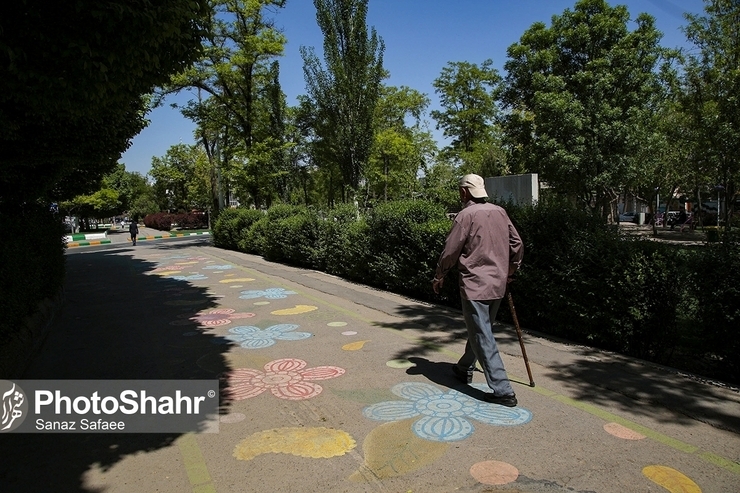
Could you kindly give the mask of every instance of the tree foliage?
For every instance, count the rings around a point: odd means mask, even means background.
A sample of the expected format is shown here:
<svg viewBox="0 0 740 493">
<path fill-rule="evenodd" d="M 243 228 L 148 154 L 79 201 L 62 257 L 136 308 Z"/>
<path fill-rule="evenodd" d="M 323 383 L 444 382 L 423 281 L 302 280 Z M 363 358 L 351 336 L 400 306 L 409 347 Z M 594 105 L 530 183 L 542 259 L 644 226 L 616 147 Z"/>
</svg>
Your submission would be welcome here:
<svg viewBox="0 0 740 493">
<path fill-rule="evenodd" d="M 373 198 L 380 198 L 384 201 L 405 198 L 412 198 L 418 189 L 418 173 L 427 167 L 428 162 L 436 149 L 430 133 L 423 127 L 423 115 L 430 102 L 427 96 L 406 86 L 400 87 L 382 86 L 381 95 L 376 106 L 374 118 L 375 135 L 373 147 L 365 174 L 367 195 Z"/>
<path fill-rule="evenodd" d="M 496 100 L 500 92 L 501 77 L 493 66 L 492 60 L 487 59 L 480 66 L 467 62 L 450 62 L 443 69 L 441 75 L 432 83 L 440 99 L 441 110 L 432 111 L 431 115 L 437 122 L 437 128 L 442 130 L 445 137 L 452 139 L 450 145 L 443 149 L 443 155 L 459 165 L 463 173 L 476 173 L 486 177 L 506 174 L 505 157 L 501 148 L 498 121 L 500 113 Z"/>
<path fill-rule="evenodd" d="M 657 69 L 667 53 L 659 44 L 660 34 L 649 15 L 641 14 L 635 19 L 636 29 L 629 31 L 630 14 L 624 6 L 611 7 L 603 0 L 579 0 L 573 9 L 553 17 L 551 27 L 537 22 L 525 32 L 519 41 L 508 48 L 507 72 L 502 100 L 508 113 L 504 123 L 513 159 L 529 172 L 540 173 L 540 178 L 559 191 L 573 195 L 603 217 L 610 213 L 609 203 L 614 199 L 624 177 L 635 173 L 630 169 L 641 164 L 633 159 L 643 143 L 643 130 L 662 99 L 662 91 Z"/>
<path fill-rule="evenodd" d="M 167 80 L 170 74 L 182 69 L 196 57 L 206 22 L 207 1 L 155 0 L 148 2 L 78 0 L 74 3 L 50 1 L 30 0 L 21 2 L 4 2 L 0 8 L 0 126 L 0 167 L 0 207 L 18 207 L 27 201 L 39 198 L 61 200 L 94 190 L 102 175 L 112 170 L 121 154 L 128 147 L 130 139 L 144 127 L 145 95 Z"/>
<path fill-rule="evenodd" d="M 127 172 L 123 163 L 118 163 L 112 172 L 103 177 L 103 188 L 108 188 L 116 191 L 119 195 L 120 207 L 120 211 L 115 214 L 119 214 L 124 211 L 128 211 L 132 206 L 133 202 L 139 197 L 146 194 L 149 187 L 145 177 L 137 172 Z"/>
<path fill-rule="evenodd" d="M 195 209 L 205 210 L 209 206 L 210 196 L 210 188 L 208 168 L 208 160 L 201 146 L 194 145 L 178 144 L 169 148 L 165 156 L 152 158 L 150 175 L 154 181 L 153 187 L 157 198 L 160 211 L 177 212 L 186 212 Z"/>
<path fill-rule="evenodd" d="M 324 67 L 312 47 L 301 47 L 308 95 L 312 108 L 316 113 L 313 120 L 317 123 L 314 128 L 316 138 L 322 141 L 322 158 L 327 160 L 326 166 L 335 166 L 340 170 L 342 190 L 346 192 L 346 187 L 356 191 L 364 174 L 373 143 L 373 118 L 382 80 L 386 75 L 383 65 L 384 43 L 372 27 L 369 32 L 366 26 L 367 0 L 313 0 L 317 10 L 317 22 L 324 36 L 323 53 L 326 66 Z"/>
<path fill-rule="evenodd" d="M 685 29 L 686 36 L 699 50 L 688 53 L 684 69 L 682 107 L 689 120 L 695 136 L 696 166 L 707 179 L 707 185 L 721 185 L 724 189 L 726 223 L 729 216 L 732 202 L 727 200 L 735 196 L 740 175 L 740 157 L 737 152 L 740 147 L 740 4 L 735 0 L 705 0 L 705 15 L 687 15 L 688 25 Z"/>
<path fill-rule="evenodd" d="M 188 88 L 195 88 L 208 96 L 191 102 L 183 113 L 198 124 L 198 139 L 206 150 L 211 168 L 210 175 L 215 188 L 211 190 L 211 205 L 218 208 L 224 204 L 216 196 L 234 187 L 242 187 L 236 193 L 241 195 L 245 201 L 258 207 L 270 204 L 273 173 L 265 167 L 277 165 L 276 160 L 282 149 L 282 137 L 278 122 L 282 117 L 283 95 L 278 81 L 279 65 L 272 59 L 283 54 L 286 39 L 266 14 L 271 8 L 283 8 L 286 0 L 213 0 L 210 29 L 205 37 L 203 55 L 194 65 L 174 76 L 162 95 Z M 216 184 L 226 172 L 233 178 L 232 183 L 222 183 L 221 191 Z M 240 159 L 232 160 L 238 154 Z"/>
</svg>

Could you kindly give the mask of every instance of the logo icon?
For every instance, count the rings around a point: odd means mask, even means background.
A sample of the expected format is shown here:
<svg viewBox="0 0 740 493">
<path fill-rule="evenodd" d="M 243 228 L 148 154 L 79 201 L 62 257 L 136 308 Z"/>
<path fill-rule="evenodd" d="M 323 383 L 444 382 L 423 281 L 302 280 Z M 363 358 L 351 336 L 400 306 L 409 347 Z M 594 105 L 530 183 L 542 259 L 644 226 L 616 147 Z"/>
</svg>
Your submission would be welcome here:
<svg viewBox="0 0 740 493">
<path fill-rule="evenodd" d="M 0 432 L 8 432 L 12 431 L 20 426 L 28 413 L 28 402 L 24 391 L 16 383 L 4 380 L 0 380 Z"/>
</svg>

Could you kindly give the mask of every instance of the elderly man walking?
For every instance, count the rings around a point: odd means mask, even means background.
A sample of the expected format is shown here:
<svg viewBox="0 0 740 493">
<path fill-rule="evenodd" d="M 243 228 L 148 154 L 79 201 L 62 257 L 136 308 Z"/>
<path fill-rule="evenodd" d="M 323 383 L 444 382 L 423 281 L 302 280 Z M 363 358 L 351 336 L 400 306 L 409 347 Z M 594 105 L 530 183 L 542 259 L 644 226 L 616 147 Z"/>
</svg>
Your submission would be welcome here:
<svg viewBox="0 0 740 493">
<path fill-rule="evenodd" d="M 523 245 L 520 237 L 504 209 L 488 202 L 483 178 L 473 173 L 462 177 L 459 183 L 459 193 L 463 208 L 455 218 L 437 265 L 432 287 L 437 294 L 443 285 L 444 277 L 453 266 L 457 265 L 460 275 L 460 285 L 463 315 L 468 333 L 468 339 L 464 354 L 452 369 L 456 377 L 466 383 L 471 383 L 477 360 L 493 393 L 487 393 L 485 399 L 490 402 L 510 407 L 517 406 L 517 399 L 506 373 L 492 329 L 501 302 L 506 293 L 507 285 L 523 259 Z"/>
</svg>

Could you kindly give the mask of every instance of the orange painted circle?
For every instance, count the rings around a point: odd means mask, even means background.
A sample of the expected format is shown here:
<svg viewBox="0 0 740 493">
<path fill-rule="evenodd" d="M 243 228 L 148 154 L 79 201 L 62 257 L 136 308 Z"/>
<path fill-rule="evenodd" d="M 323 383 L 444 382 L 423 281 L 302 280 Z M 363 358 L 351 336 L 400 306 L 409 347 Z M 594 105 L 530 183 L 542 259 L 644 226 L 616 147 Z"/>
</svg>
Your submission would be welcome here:
<svg viewBox="0 0 740 493">
<path fill-rule="evenodd" d="M 479 482 L 483 484 L 492 485 L 504 485 L 515 481 L 518 477 L 519 473 L 518 469 L 508 463 L 497 461 L 485 461 L 474 464 L 470 469 L 470 475 Z"/>
<path fill-rule="evenodd" d="M 608 423 L 603 426 L 604 430 L 608 433 L 618 438 L 629 440 L 640 440 L 646 438 L 645 436 L 635 431 L 613 422 L 612 423 Z"/>
</svg>

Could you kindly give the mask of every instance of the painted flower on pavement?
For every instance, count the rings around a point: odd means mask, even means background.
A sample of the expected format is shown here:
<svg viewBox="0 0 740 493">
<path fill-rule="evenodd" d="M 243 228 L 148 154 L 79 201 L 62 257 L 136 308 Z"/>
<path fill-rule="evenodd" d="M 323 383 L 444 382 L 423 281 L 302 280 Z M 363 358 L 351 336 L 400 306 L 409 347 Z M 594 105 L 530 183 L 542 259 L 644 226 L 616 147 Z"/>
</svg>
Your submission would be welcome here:
<svg viewBox="0 0 740 493">
<path fill-rule="evenodd" d="M 312 368 L 306 368 L 307 363 L 301 359 L 286 358 L 272 361 L 264 366 L 264 371 L 245 368 L 235 369 L 227 374 L 227 393 L 236 400 L 242 400 L 257 396 L 268 390 L 276 397 L 289 400 L 302 400 L 317 396 L 324 389 L 313 381 L 330 379 L 343 375 L 346 370 L 333 366 L 323 366 Z"/>
<path fill-rule="evenodd" d="M 283 288 L 269 288 L 264 290 L 249 290 L 241 292 L 239 298 L 242 299 L 254 299 L 264 297 L 268 299 L 281 299 L 285 298 L 289 295 L 297 294 L 296 292 L 287 290 Z"/>
<path fill-rule="evenodd" d="M 194 274 L 192 275 L 182 275 L 166 276 L 167 279 L 172 279 L 181 281 L 185 281 L 202 280 L 208 279 L 209 278 L 201 274 Z"/>
<path fill-rule="evenodd" d="M 202 326 L 214 327 L 231 324 L 233 320 L 250 318 L 255 316 L 255 313 L 238 313 L 233 309 L 216 309 L 203 313 L 199 313 L 195 315 L 185 314 L 178 316 L 187 320 L 177 320 L 169 323 L 172 325 L 187 325 L 192 323 L 196 323 Z"/>
<path fill-rule="evenodd" d="M 236 342 L 240 342 L 241 347 L 248 349 L 258 349 L 268 347 L 276 344 L 277 340 L 294 341 L 309 338 L 313 334 L 306 332 L 292 332 L 300 326 L 293 324 L 277 324 L 269 327 L 263 330 L 254 326 L 240 326 L 229 329 L 231 335 L 227 335 L 226 339 Z"/>
<path fill-rule="evenodd" d="M 407 400 L 381 402 L 367 407 L 363 411 L 363 415 L 368 418 L 381 421 L 394 421 L 418 417 L 412 428 L 417 435 L 424 439 L 440 442 L 458 441 L 466 438 L 473 433 L 474 427 L 469 418 L 491 425 L 510 426 L 525 424 L 533 417 L 530 411 L 518 407 L 510 408 L 480 401 L 455 390 L 443 391 L 437 387 L 426 383 L 404 382 L 391 388 L 391 392 Z M 482 384 L 473 385 L 480 390 L 487 391 L 488 387 Z"/>
</svg>

